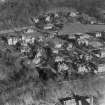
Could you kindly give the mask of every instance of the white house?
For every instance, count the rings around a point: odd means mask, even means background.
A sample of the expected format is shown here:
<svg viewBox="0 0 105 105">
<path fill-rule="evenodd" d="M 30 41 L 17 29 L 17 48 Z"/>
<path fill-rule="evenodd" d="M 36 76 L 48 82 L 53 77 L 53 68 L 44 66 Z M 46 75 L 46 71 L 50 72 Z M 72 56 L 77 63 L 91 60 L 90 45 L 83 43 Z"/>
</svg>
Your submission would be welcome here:
<svg viewBox="0 0 105 105">
<path fill-rule="evenodd" d="M 102 36 L 101 32 L 96 32 L 96 37 L 101 37 Z"/>
<path fill-rule="evenodd" d="M 18 43 L 18 38 L 14 37 L 10 37 L 9 39 L 8 37 L 8 44 L 11 45 L 16 45 L 17 41 Z"/>
<path fill-rule="evenodd" d="M 66 101 L 65 100 L 64 105 L 77 105 L 75 99 L 71 99 L 71 100 Z M 81 105 L 80 103 L 79 105 Z"/>
<path fill-rule="evenodd" d="M 30 29 L 27 30 L 26 33 L 33 33 L 34 31 L 34 30 L 30 28 Z"/>
<path fill-rule="evenodd" d="M 60 16 L 58 15 L 60 14 L 56 13 L 54 14 L 55 18 L 58 18 Z"/>
<path fill-rule="evenodd" d="M 76 13 L 72 11 L 71 11 L 69 16 L 74 17 L 78 16 L 77 15 L 77 13 Z"/>
<path fill-rule="evenodd" d="M 25 40 L 26 38 L 26 36 L 24 35 L 22 35 L 22 40 Z"/>
<path fill-rule="evenodd" d="M 58 54 L 59 52 L 59 50 L 54 48 L 53 50 L 52 48 L 52 52 L 55 54 Z"/>
<path fill-rule="evenodd" d="M 84 44 L 87 46 L 89 45 L 89 41 L 86 39 L 79 39 L 77 40 L 79 45 Z"/>
<path fill-rule="evenodd" d="M 72 17 L 77 17 L 79 13 L 77 10 L 72 8 L 70 11 L 70 12 L 69 16 Z"/>
<path fill-rule="evenodd" d="M 60 43 L 56 43 L 55 46 L 55 48 L 61 48 L 62 46 L 62 44 Z"/>
<path fill-rule="evenodd" d="M 32 62 L 37 65 L 38 64 L 39 64 L 41 60 L 39 56 L 38 58 L 36 57 L 35 57 Z"/>
<path fill-rule="evenodd" d="M 85 55 L 85 57 L 86 61 L 91 60 L 93 58 L 92 55 Z"/>
<path fill-rule="evenodd" d="M 48 25 L 44 26 L 44 30 L 49 30 L 53 28 L 53 24 L 49 24 L 51 23 L 47 24 Z"/>
<path fill-rule="evenodd" d="M 8 44 L 11 45 L 13 44 L 12 38 L 8 38 Z"/>
<path fill-rule="evenodd" d="M 69 39 L 76 39 L 76 36 L 72 34 L 73 35 L 69 35 L 68 38 Z"/>
<path fill-rule="evenodd" d="M 35 23 L 38 23 L 39 21 L 39 19 L 37 18 L 35 18 L 33 19 Z"/>
<path fill-rule="evenodd" d="M 38 49 L 38 53 L 36 55 L 37 58 L 42 56 L 43 52 L 43 50 L 42 49 Z"/>
<path fill-rule="evenodd" d="M 67 65 L 64 63 L 60 64 L 59 62 L 58 67 L 58 72 L 65 71 L 69 69 L 68 65 Z"/>
<path fill-rule="evenodd" d="M 22 46 L 21 51 L 21 53 L 30 52 L 30 48 L 26 46 Z"/>
<path fill-rule="evenodd" d="M 73 44 L 71 43 L 69 43 L 66 49 L 69 51 L 73 48 Z"/>
<path fill-rule="evenodd" d="M 78 73 L 82 73 L 80 74 L 88 72 L 88 70 L 85 65 L 79 65 L 78 69 Z"/>
<path fill-rule="evenodd" d="M 90 38 L 90 35 L 86 34 L 82 34 L 81 36 L 80 34 L 80 39 L 86 39 Z"/>
<path fill-rule="evenodd" d="M 36 38 L 31 36 L 30 39 L 30 43 L 34 43 L 35 39 Z"/>
<path fill-rule="evenodd" d="M 45 20 L 48 22 L 50 22 L 50 16 L 48 15 Z"/>
<path fill-rule="evenodd" d="M 38 39 L 39 42 L 42 42 L 44 40 L 43 36 L 39 36 Z"/>
<path fill-rule="evenodd" d="M 23 42 L 23 44 L 28 43 L 26 44 L 30 43 L 34 43 L 35 39 L 35 37 L 24 35 L 22 35 L 22 39 L 21 39 Z"/>
<path fill-rule="evenodd" d="M 105 72 L 105 64 L 99 64 L 98 67 L 98 73 L 100 73 Z"/>
<path fill-rule="evenodd" d="M 15 44 L 19 41 L 18 40 L 15 36 L 13 39 L 13 45 L 17 45 Z"/>
<path fill-rule="evenodd" d="M 60 62 L 64 61 L 63 57 L 58 56 L 55 58 L 55 62 Z"/>
</svg>

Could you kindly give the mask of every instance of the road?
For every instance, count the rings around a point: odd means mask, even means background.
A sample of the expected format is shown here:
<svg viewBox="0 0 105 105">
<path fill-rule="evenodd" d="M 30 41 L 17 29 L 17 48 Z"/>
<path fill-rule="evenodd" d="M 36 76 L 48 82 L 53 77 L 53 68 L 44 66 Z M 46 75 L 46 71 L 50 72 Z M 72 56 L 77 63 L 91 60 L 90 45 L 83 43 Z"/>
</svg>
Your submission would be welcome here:
<svg viewBox="0 0 105 105">
<path fill-rule="evenodd" d="M 5 34 L 10 33 L 17 32 L 27 29 L 31 28 L 35 28 L 35 26 L 27 26 L 25 27 L 19 27 L 11 29 L 3 30 L 0 31 L 0 34 Z"/>
</svg>

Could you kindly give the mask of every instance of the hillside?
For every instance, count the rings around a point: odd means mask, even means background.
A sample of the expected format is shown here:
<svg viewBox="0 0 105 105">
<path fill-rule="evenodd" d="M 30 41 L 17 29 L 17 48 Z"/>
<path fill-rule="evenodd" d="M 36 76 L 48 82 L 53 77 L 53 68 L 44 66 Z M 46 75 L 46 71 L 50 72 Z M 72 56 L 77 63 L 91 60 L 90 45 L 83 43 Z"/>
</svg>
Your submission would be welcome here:
<svg viewBox="0 0 105 105">
<path fill-rule="evenodd" d="M 0 66 L 0 105 L 61 105 L 61 100 L 62 99 L 78 96 L 83 97 L 79 100 L 85 100 L 84 97 L 93 97 L 95 104 L 104 103 L 105 99 L 105 77 L 103 73 L 105 72 L 105 37 L 104 24 L 98 24 L 98 19 L 100 19 L 100 16 L 98 12 L 99 8 L 105 10 L 105 0 L 8 0 L 5 2 L 0 4 Z M 83 23 L 78 20 L 82 17 L 82 13 L 86 14 L 87 17 L 92 17 L 96 19 L 96 23 L 91 24 L 86 21 L 88 23 Z M 75 11 L 75 18 L 69 15 L 71 12 L 69 8 Z M 50 11 L 54 11 L 54 13 L 45 14 Z M 57 14 L 55 12 L 57 10 L 62 12 Z M 99 105 L 105 105 L 101 104 Z"/>
<path fill-rule="evenodd" d="M 4 3 L 1 3 L 0 6 L 0 28 L 5 29 L 3 28 L 7 28 L 7 29 L 11 27 L 18 26 L 26 26 L 32 24 L 31 17 L 33 17 L 37 15 L 42 11 L 45 11 L 47 9 L 59 7 L 70 7 L 70 8 L 72 7 L 77 9 L 81 12 L 85 12 L 93 16 L 97 16 L 97 8 L 104 8 L 105 4 L 105 1 L 103 0 L 87 0 L 89 1 L 85 0 L 9 0 Z"/>
</svg>

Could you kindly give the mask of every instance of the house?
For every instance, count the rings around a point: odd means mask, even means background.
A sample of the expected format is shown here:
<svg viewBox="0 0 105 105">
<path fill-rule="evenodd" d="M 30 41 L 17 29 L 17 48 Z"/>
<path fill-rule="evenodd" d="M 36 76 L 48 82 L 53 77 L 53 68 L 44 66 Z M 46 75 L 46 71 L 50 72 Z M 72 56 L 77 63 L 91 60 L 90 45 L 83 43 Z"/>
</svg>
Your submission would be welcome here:
<svg viewBox="0 0 105 105">
<path fill-rule="evenodd" d="M 26 43 L 26 44 L 30 43 L 34 43 L 35 39 L 36 38 L 30 35 L 22 35 L 22 38 L 21 39 L 24 44 Z"/>
<path fill-rule="evenodd" d="M 98 38 L 102 36 L 101 32 L 96 32 L 96 35 L 94 35 Z"/>
<path fill-rule="evenodd" d="M 59 18 L 59 14 L 57 13 L 55 13 L 54 16 L 55 18 Z"/>
<path fill-rule="evenodd" d="M 69 43 L 66 49 L 69 51 L 72 50 L 73 46 L 73 44 L 71 43 Z"/>
<path fill-rule="evenodd" d="M 16 37 L 9 37 L 8 40 L 8 44 L 11 45 L 16 45 L 16 43 L 20 40 Z"/>
<path fill-rule="evenodd" d="M 58 72 L 65 71 L 69 69 L 68 65 L 64 63 L 59 63 L 58 66 Z"/>
<path fill-rule="evenodd" d="M 91 55 L 87 55 L 89 54 L 85 55 L 85 60 L 88 61 L 92 59 L 94 57 Z"/>
<path fill-rule="evenodd" d="M 27 29 L 25 33 L 33 33 L 34 31 L 34 30 L 30 28 L 31 29 Z"/>
<path fill-rule="evenodd" d="M 76 36 L 73 34 L 69 35 L 68 34 L 68 39 L 76 39 Z"/>
<path fill-rule="evenodd" d="M 34 43 L 35 39 L 35 37 L 32 37 L 31 39 L 31 43 Z"/>
<path fill-rule="evenodd" d="M 70 99 L 72 100 L 68 100 L 64 102 L 64 105 L 77 105 L 75 99 Z M 81 105 L 81 104 L 80 103 L 80 105 Z"/>
<path fill-rule="evenodd" d="M 51 18 L 49 15 L 47 16 L 46 16 L 45 20 L 46 22 L 50 22 Z"/>
<path fill-rule="evenodd" d="M 90 35 L 88 34 L 82 34 L 82 32 L 79 36 L 80 39 L 89 39 L 90 37 Z"/>
<path fill-rule="evenodd" d="M 98 69 L 97 73 L 101 73 L 105 72 L 105 64 L 100 64 L 98 65 Z"/>
<path fill-rule="evenodd" d="M 94 55 L 100 58 L 105 58 L 105 49 L 100 49 L 102 48 L 95 50 L 92 51 L 92 52 Z"/>
<path fill-rule="evenodd" d="M 89 45 L 95 48 L 99 48 L 103 46 L 103 44 L 95 39 L 89 39 Z"/>
<path fill-rule="evenodd" d="M 97 20 L 93 17 L 91 17 L 90 22 L 90 24 L 96 24 L 97 22 Z"/>
<path fill-rule="evenodd" d="M 53 47 L 52 51 L 54 54 L 58 54 L 59 52 L 59 50 L 54 48 Z"/>
<path fill-rule="evenodd" d="M 64 60 L 64 58 L 59 56 L 58 56 L 56 57 L 55 58 L 55 62 L 63 62 Z"/>
<path fill-rule="evenodd" d="M 69 14 L 70 17 L 77 17 L 79 13 L 76 9 L 72 8 L 71 7 Z"/>
<path fill-rule="evenodd" d="M 41 60 L 40 57 L 36 58 L 38 57 L 35 57 L 32 62 L 34 63 L 32 64 L 38 65 L 39 64 Z"/>
<path fill-rule="evenodd" d="M 78 73 L 83 74 L 88 72 L 88 70 L 85 65 L 79 65 L 78 69 Z"/>
<path fill-rule="evenodd" d="M 70 15 L 68 16 L 75 17 L 78 15 L 74 12 L 70 12 Z"/>
<path fill-rule="evenodd" d="M 30 48 L 26 46 L 22 46 L 20 51 L 22 52 L 20 53 L 25 53 L 30 52 Z"/>
<path fill-rule="evenodd" d="M 87 24 L 96 24 L 97 22 L 96 18 L 94 17 L 89 16 L 88 14 L 82 13 L 80 17 L 82 19 L 80 21 Z"/>
<path fill-rule="evenodd" d="M 97 8 L 97 12 L 100 17 L 101 21 L 104 22 L 105 20 L 105 9 L 99 8 Z"/>
<path fill-rule="evenodd" d="M 45 30 L 49 30 L 53 29 L 54 25 L 49 23 L 49 24 L 46 25 L 42 28 Z"/>
<path fill-rule="evenodd" d="M 92 25 L 97 23 L 97 21 L 95 17 L 93 17 L 89 16 L 87 22 L 88 23 Z"/>
<path fill-rule="evenodd" d="M 33 20 L 35 23 L 39 23 L 39 19 L 38 18 L 34 18 Z"/>
<path fill-rule="evenodd" d="M 89 45 L 89 41 L 86 39 L 78 39 L 77 41 L 79 46 L 80 44 L 80 46 L 83 45 L 88 46 Z"/>
<path fill-rule="evenodd" d="M 76 95 L 73 97 L 71 97 L 64 99 L 64 105 L 93 105 L 93 103 L 94 97 L 84 96 L 80 96 Z"/>
<path fill-rule="evenodd" d="M 61 49 L 64 43 L 64 40 L 58 38 L 54 38 L 49 41 L 52 42 L 53 45 L 55 49 Z"/>
<path fill-rule="evenodd" d="M 39 36 L 38 39 L 39 42 L 41 42 L 45 39 L 44 38 L 43 36 Z"/>
<path fill-rule="evenodd" d="M 8 45 L 12 45 L 12 43 L 13 45 L 12 38 L 8 38 Z"/>
<path fill-rule="evenodd" d="M 42 49 L 38 49 L 38 53 L 36 55 L 37 58 L 42 56 L 43 50 Z"/>
<path fill-rule="evenodd" d="M 17 45 L 15 44 L 19 41 L 18 40 L 15 36 L 13 39 L 13 45 Z"/>
<path fill-rule="evenodd" d="M 61 48 L 62 46 L 62 44 L 60 43 L 56 43 L 55 46 L 55 48 Z"/>
</svg>

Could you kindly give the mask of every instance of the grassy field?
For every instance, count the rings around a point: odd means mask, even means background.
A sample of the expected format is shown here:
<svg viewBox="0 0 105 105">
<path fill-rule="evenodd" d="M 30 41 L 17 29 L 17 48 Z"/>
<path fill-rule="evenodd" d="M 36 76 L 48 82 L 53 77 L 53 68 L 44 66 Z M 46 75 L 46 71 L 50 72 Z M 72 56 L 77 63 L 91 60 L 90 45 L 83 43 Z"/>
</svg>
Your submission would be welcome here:
<svg viewBox="0 0 105 105">
<path fill-rule="evenodd" d="M 62 30 L 60 30 L 59 34 L 63 34 L 61 35 L 66 34 L 80 33 L 94 32 L 101 31 L 105 31 L 105 25 L 86 25 L 79 23 L 67 23 L 69 24 L 65 24 Z"/>
<path fill-rule="evenodd" d="M 51 80 L 50 80 L 45 84 L 44 84 L 41 82 L 40 81 L 35 83 L 34 81 L 29 81 L 20 86 L 19 86 L 16 88 L 12 88 L 7 90 L 3 93 L 2 93 L 1 97 L 0 97 L 2 101 L 1 103 L 4 105 L 37 105 L 55 105 L 53 104 L 58 103 L 58 99 L 72 96 L 72 92 L 77 95 L 84 96 L 93 96 L 97 98 L 97 101 L 99 101 L 100 105 L 105 105 L 101 103 L 104 103 L 105 99 L 105 76 L 94 76 L 92 77 L 88 76 L 84 78 L 72 81 L 55 82 Z"/>
</svg>

